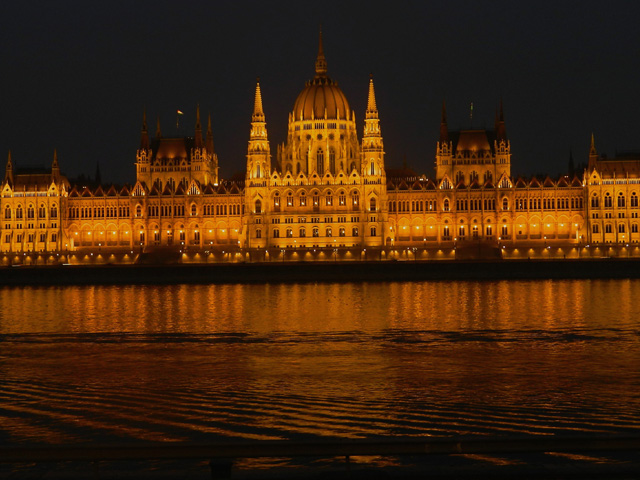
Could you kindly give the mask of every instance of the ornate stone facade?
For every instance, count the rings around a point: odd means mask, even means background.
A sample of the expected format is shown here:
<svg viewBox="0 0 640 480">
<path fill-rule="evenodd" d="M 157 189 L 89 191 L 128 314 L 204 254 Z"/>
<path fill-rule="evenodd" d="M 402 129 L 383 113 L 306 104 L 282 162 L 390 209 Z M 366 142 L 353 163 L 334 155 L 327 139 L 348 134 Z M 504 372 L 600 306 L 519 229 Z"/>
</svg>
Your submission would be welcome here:
<svg viewBox="0 0 640 480">
<path fill-rule="evenodd" d="M 245 181 L 220 180 L 210 121 L 203 138 L 198 107 L 194 137 L 163 137 L 158 121 L 155 137 L 150 139 L 144 114 L 139 148 L 136 157 L 136 184 L 124 187 L 71 185 L 61 173 L 55 153 L 50 170 L 18 170 L 9 154 L 5 176 L 0 188 L 0 259 L 2 264 L 67 262 L 93 263 L 177 260 L 188 261 L 296 261 L 485 258 L 530 258 L 626 255 L 639 255 L 640 156 L 629 155 L 611 160 L 598 156 L 592 139 L 588 167 L 582 176 L 540 179 L 511 177 L 511 152 L 502 105 L 496 115 L 495 130 L 449 131 L 444 104 L 435 157 L 435 178 L 385 169 L 384 144 L 372 77 L 369 81 L 362 142 L 358 140 L 356 117 L 340 87 L 328 75 L 321 37 L 314 75 L 298 96 L 289 115 L 287 141 L 277 147 L 276 161 L 272 161 L 260 86 L 257 82 L 249 139 Z"/>
</svg>

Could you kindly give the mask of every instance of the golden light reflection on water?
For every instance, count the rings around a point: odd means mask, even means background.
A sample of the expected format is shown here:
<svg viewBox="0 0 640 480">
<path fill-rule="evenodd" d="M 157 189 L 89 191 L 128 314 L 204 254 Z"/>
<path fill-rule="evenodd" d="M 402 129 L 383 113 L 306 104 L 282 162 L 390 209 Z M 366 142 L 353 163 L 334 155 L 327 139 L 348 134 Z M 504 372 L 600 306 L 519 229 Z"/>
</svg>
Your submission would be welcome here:
<svg viewBox="0 0 640 480">
<path fill-rule="evenodd" d="M 331 436 L 352 438 L 385 435 L 438 435 L 476 433 L 522 433 L 547 434 L 559 431 L 616 431 L 640 428 L 640 384 L 637 367 L 640 363 L 640 281 L 577 281 L 425 282 L 318 284 L 34 287 L 0 289 L 0 440 L 62 442 L 130 439 L 171 441 L 227 438 L 268 439 Z"/>
</svg>

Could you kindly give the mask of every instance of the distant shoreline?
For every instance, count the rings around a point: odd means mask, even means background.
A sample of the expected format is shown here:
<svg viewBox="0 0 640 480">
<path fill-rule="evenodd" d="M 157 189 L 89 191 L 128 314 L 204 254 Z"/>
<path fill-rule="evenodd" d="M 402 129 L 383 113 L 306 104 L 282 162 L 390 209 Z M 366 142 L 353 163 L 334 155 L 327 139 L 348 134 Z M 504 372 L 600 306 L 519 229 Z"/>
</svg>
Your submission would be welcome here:
<svg viewBox="0 0 640 480">
<path fill-rule="evenodd" d="M 0 286 L 158 284 L 302 283 L 315 282 L 368 282 L 446 280 L 473 280 L 560 279 L 640 278 L 640 259 L 605 258 L 599 259 L 501 260 L 386 261 L 340 262 L 283 262 L 255 263 L 140 265 L 72 265 L 0 267 Z"/>
</svg>

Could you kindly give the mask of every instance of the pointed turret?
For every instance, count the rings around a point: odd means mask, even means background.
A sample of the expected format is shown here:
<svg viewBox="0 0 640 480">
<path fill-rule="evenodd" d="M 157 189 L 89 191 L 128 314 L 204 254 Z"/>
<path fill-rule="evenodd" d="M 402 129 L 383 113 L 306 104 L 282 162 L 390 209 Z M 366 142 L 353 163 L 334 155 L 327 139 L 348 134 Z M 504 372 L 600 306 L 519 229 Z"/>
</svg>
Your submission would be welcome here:
<svg viewBox="0 0 640 480">
<path fill-rule="evenodd" d="M 160 123 L 160 119 L 159 114 L 157 118 L 156 135 L 155 133 L 156 138 L 160 138 L 162 137 Z"/>
<path fill-rule="evenodd" d="M 5 169 L 5 182 L 13 183 L 13 165 L 11 151 L 10 149 L 8 152 L 8 157 Z"/>
<path fill-rule="evenodd" d="M 146 114 L 146 109 L 143 109 L 143 119 L 141 131 L 141 134 L 140 149 L 145 149 L 145 150 L 149 149 L 149 145 L 150 145 L 147 125 Z"/>
<path fill-rule="evenodd" d="M 315 63 L 315 68 L 316 76 L 319 77 L 326 76 L 327 70 L 327 63 L 324 55 L 323 46 L 323 42 L 322 31 L 320 27 L 319 34 L 319 42 L 317 59 Z"/>
<path fill-rule="evenodd" d="M 249 143 L 248 147 L 247 164 L 247 171 L 246 176 L 247 180 L 266 178 L 270 175 L 270 161 L 269 144 L 267 134 L 265 115 L 263 109 L 260 85 L 258 77 L 256 85 Z"/>
<path fill-rule="evenodd" d="M 206 147 L 207 151 L 211 154 L 213 154 L 214 150 L 211 119 L 211 115 L 209 113 L 208 118 L 208 125 L 206 135 Z"/>
<path fill-rule="evenodd" d="M 57 149 L 54 149 L 53 159 L 52 164 L 52 177 L 55 179 L 59 177 L 60 173 L 58 158 L 57 153 Z"/>
<path fill-rule="evenodd" d="M 364 175 L 384 175 L 384 161 L 383 142 L 380 125 L 379 116 L 376 103 L 373 76 L 370 74 L 367 104 L 367 108 L 365 116 L 365 122 L 362 149 L 363 159 L 362 166 Z"/>
<path fill-rule="evenodd" d="M 440 144 L 448 144 L 449 141 L 448 130 L 445 101 L 443 100 L 441 117 L 440 136 Z"/>
<path fill-rule="evenodd" d="M 499 109 L 499 115 L 497 119 L 496 132 L 496 138 L 498 142 L 507 140 L 506 128 L 504 119 L 503 104 L 501 98 Z"/>
<path fill-rule="evenodd" d="M 196 115 L 195 138 L 195 147 L 198 148 L 202 148 L 203 144 L 202 131 L 200 119 L 200 112 L 199 105 L 198 103 L 196 110 Z"/>
<path fill-rule="evenodd" d="M 595 146 L 595 141 L 593 132 L 592 131 L 591 137 L 589 153 L 589 165 L 588 167 L 589 171 L 593 171 L 593 169 L 597 167 L 596 166 L 598 158 L 598 153 Z"/>
</svg>

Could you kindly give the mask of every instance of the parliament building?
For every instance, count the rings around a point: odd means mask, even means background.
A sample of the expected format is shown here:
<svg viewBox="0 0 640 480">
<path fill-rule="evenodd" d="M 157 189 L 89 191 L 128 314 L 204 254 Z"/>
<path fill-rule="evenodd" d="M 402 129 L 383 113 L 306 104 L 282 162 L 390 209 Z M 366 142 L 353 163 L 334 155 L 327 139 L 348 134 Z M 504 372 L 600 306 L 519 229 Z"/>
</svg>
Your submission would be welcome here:
<svg viewBox="0 0 640 480">
<path fill-rule="evenodd" d="M 313 77 L 300 92 L 289 115 L 287 137 L 272 158 L 259 81 L 256 85 L 244 181 L 225 181 L 220 178 L 210 117 L 204 133 L 198 108 L 193 137 L 164 137 L 158 121 L 154 137 L 150 135 L 145 114 L 142 124 L 140 144 L 136 154 L 136 183 L 128 187 L 72 185 L 62 173 L 55 152 L 50 170 L 18 169 L 9 153 L 4 178 L 0 186 L 0 265 L 78 263 L 329 261 L 470 259 L 475 258 L 572 258 L 614 256 L 640 256 L 639 234 L 640 155 L 609 159 L 598 156 L 592 136 L 587 168 L 578 175 L 555 178 L 514 178 L 511 174 L 511 149 L 501 104 L 493 130 L 449 130 L 443 104 L 439 136 L 434 132 L 435 178 L 407 171 L 386 169 L 382 130 L 372 77 L 369 82 L 362 138 L 358 139 L 356 116 L 339 85 L 328 76 L 321 36 Z"/>
</svg>

